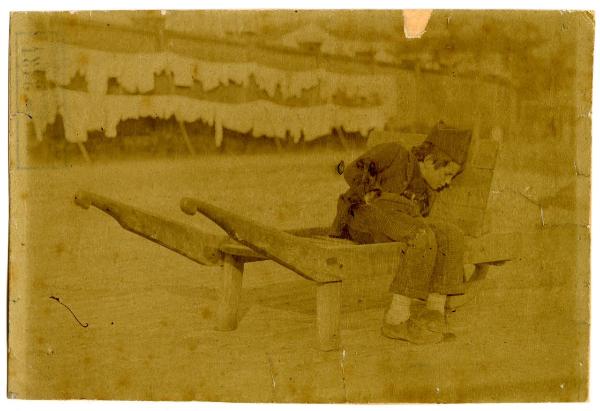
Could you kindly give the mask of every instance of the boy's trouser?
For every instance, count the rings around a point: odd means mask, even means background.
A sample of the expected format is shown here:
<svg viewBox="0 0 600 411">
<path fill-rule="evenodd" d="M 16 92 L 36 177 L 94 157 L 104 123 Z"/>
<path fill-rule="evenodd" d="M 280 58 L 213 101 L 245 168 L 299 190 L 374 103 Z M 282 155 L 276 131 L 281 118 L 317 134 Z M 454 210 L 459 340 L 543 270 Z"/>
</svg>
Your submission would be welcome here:
<svg viewBox="0 0 600 411">
<path fill-rule="evenodd" d="M 441 221 L 407 214 L 386 203 L 363 205 L 354 209 L 348 225 L 348 231 L 352 239 L 360 243 L 371 243 L 397 241 L 408 243 L 402 261 L 402 266 L 392 282 L 389 290 L 393 293 L 415 298 L 425 299 L 429 293 L 450 294 L 460 294 L 464 292 L 463 268 L 464 236 L 461 230 L 454 225 Z"/>
</svg>

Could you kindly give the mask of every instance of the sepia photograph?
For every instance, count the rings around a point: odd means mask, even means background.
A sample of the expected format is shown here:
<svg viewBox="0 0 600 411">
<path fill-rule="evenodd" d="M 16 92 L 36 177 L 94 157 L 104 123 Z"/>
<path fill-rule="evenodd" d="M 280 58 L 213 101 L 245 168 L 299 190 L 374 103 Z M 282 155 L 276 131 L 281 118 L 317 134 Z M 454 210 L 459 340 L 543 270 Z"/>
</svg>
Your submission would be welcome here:
<svg viewBox="0 0 600 411">
<path fill-rule="evenodd" d="M 589 396 L 592 89 L 595 17 L 594 11 L 524 10 L 349 10 L 168 10 L 11 12 L 9 43 L 9 113 L 8 399 L 73 399 L 266 403 L 457 403 L 586 402 Z"/>
</svg>

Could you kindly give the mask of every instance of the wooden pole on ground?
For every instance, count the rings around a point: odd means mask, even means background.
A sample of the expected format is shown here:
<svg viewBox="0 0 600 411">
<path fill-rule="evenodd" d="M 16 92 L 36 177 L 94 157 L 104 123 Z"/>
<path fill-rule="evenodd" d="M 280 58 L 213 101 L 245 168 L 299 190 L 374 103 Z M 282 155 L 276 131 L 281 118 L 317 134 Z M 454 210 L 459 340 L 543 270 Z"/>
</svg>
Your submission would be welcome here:
<svg viewBox="0 0 600 411">
<path fill-rule="evenodd" d="M 181 134 L 186 144 L 188 150 L 191 155 L 196 155 L 196 152 L 192 144 L 184 124 L 182 121 L 177 121 L 181 132 Z"/>
<path fill-rule="evenodd" d="M 283 148 L 281 142 L 278 137 L 274 137 L 276 147 L 278 152 L 282 152 L 283 150 Z"/>
<path fill-rule="evenodd" d="M 341 301 L 341 287 L 342 281 L 326 283 L 317 283 L 317 296 L 316 300 L 317 306 L 317 325 L 319 348 L 323 351 L 330 351 L 339 349 L 339 340 Z"/>
<path fill-rule="evenodd" d="M 91 161 L 87 151 L 85 147 L 82 142 L 78 142 L 76 143 L 82 155 L 87 163 L 90 163 Z"/>
<path fill-rule="evenodd" d="M 224 256 L 224 263 L 222 273 L 223 277 L 222 282 L 222 290 L 217 316 L 217 324 L 216 329 L 222 331 L 231 331 L 237 328 L 237 320 L 239 303 L 241 294 L 244 263 L 240 258 L 227 254 Z"/>
<path fill-rule="evenodd" d="M 344 150 L 347 151 L 349 150 L 349 144 L 344 131 L 342 128 L 343 127 L 338 127 L 337 129 L 336 127 L 337 134 L 339 138 L 341 144 Z"/>
</svg>

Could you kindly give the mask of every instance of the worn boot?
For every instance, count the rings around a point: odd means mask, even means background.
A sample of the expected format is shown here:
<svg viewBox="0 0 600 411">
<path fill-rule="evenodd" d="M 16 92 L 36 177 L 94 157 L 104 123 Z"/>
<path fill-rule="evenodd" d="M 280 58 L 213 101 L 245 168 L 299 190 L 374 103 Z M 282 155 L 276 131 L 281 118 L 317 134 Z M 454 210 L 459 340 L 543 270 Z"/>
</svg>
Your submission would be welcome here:
<svg viewBox="0 0 600 411">
<path fill-rule="evenodd" d="M 446 321 L 445 315 L 436 310 L 424 309 L 416 315 L 411 317 L 414 323 L 421 327 L 433 332 L 444 334 L 448 332 L 448 329 Z"/>
<path fill-rule="evenodd" d="M 440 342 L 445 338 L 443 332 L 433 331 L 417 323 L 411 318 L 399 324 L 390 324 L 384 321 L 382 329 L 382 334 L 388 338 L 407 341 L 417 345 L 432 344 Z"/>
</svg>

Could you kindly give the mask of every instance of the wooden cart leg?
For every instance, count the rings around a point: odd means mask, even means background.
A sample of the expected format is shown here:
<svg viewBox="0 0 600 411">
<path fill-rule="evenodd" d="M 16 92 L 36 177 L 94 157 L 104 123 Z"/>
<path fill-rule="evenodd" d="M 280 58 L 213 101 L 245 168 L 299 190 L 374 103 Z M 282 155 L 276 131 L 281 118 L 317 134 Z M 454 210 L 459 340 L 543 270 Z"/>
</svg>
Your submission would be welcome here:
<svg viewBox="0 0 600 411">
<path fill-rule="evenodd" d="M 342 282 L 322 283 L 317 285 L 317 323 L 319 346 L 321 350 L 326 351 L 337 350 L 339 346 L 341 299 L 341 286 Z"/>
<path fill-rule="evenodd" d="M 452 312 L 468 303 L 474 299 L 481 288 L 490 266 L 489 264 L 475 264 L 473 272 L 466 283 L 466 289 L 464 294 L 447 296 L 446 304 L 446 308 Z"/>
<path fill-rule="evenodd" d="M 242 260 L 234 256 L 226 254 L 224 258 L 223 272 L 222 274 L 223 278 L 222 289 L 217 316 L 217 323 L 216 330 L 229 331 L 237 329 L 237 322 L 238 310 L 242 286 L 243 269 L 244 265 Z"/>
</svg>

